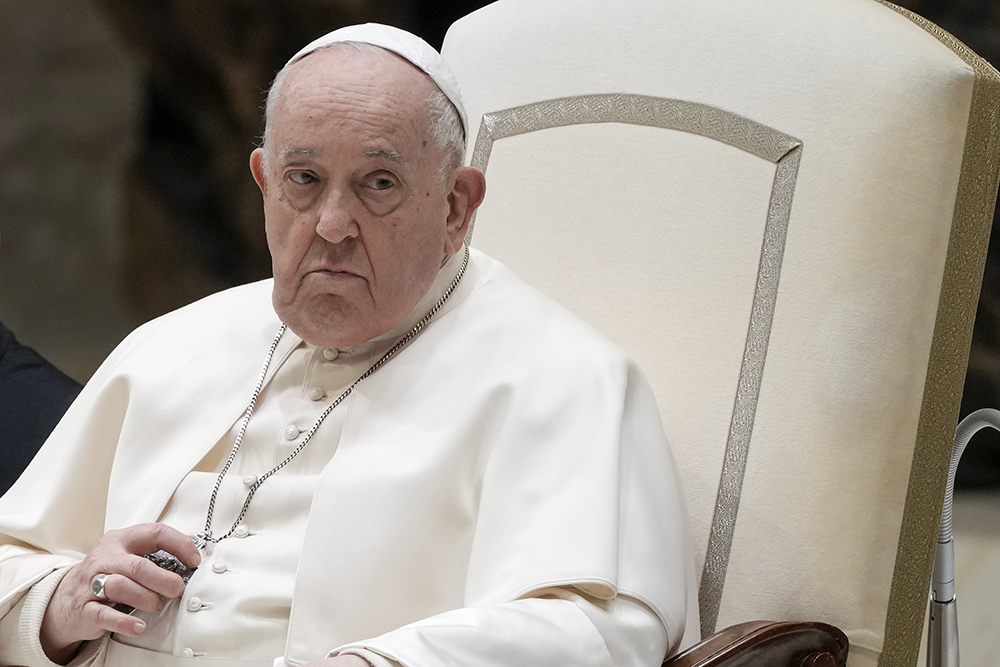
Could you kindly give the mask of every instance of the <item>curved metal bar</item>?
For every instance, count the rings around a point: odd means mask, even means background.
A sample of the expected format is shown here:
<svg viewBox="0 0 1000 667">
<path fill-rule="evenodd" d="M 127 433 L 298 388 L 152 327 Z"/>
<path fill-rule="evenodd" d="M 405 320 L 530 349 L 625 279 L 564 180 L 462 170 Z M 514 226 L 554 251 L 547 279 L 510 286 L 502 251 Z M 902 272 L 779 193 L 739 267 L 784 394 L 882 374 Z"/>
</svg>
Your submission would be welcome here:
<svg viewBox="0 0 1000 667">
<path fill-rule="evenodd" d="M 990 427 L 1000 431 L 1000 411 L 990 408 L 984 408 L 971 413 L 958 424 L 954 440 L 939 530 L 931 587 L 930 611 L 928 627 L 927 667 L 959 667 L 959 642 L 957 612 L 954 579 L 954 546 L 952 528 L 952 516 L 956 473 L 962 454 L 973 436 L 983 428 Z"/>
</svg>

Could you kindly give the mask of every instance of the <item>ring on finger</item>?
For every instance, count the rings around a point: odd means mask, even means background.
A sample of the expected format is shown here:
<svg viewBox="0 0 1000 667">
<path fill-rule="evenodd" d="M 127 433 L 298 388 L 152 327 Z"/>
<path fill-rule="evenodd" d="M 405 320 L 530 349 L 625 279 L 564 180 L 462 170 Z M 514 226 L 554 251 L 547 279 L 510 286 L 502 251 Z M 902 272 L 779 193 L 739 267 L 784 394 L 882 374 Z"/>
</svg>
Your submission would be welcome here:
<svg viewBox="0 0 1000 667">
<path fill-rule="evenodd" d="M 92 579 L 91 586 L 92 593 L 99 599 L 107 601 L 108 597 L 105 591 L 105 583 L 109 575 L 107 574 L 99 574 Z"/>
</svg>

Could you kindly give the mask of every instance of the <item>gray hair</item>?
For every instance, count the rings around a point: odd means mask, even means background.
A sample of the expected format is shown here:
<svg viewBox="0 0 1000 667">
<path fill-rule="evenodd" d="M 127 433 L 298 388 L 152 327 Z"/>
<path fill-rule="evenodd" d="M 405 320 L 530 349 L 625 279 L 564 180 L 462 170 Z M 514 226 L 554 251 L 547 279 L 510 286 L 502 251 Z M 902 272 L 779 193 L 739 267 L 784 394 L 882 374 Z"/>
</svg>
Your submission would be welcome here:
<svg viewBox="0 0 1000 667">
<path fill-rule="evenodd" d="M 428 116 L 428 130 L 435 145 L 446 154 L 438 173 L 439 180 L 443 181 L 457 168 L 462 165 L 465 155 L 465 138 L 461 120 L 458 111 L 444 93 L 435 84 L 433 90 L 425 100 Z M 271 133 L 274 114 L 288 72 L 294 62 L 285 65 L 275 76 L 267 95 L 264 115 L 265 125 L 261 146 L 263 150 L 263 164 L 266 172 L 268 165 L 268 144 Z M 332 44 L 322 47 L 315 52 L 334 48 L 355 53 L 371 55 L 384 60 L 388 60 L 395 57 L 389 50 L 368 43 L 347 41 Z"/>
</svg>

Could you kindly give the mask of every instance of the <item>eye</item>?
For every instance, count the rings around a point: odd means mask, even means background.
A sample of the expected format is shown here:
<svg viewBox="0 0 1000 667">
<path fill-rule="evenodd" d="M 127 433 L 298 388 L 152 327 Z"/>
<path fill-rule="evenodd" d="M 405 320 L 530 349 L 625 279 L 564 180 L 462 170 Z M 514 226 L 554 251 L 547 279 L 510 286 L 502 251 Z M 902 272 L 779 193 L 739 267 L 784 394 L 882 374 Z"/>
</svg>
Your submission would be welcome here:
<svg viewBox="0 0 1000 667">
<path fill-rule="evenodd" d="M 382 177 L 378 177 L 370 180 L 366 183 L 367 187 L 377 191 L 381 191 L 386 190 L 394 186 L 394 182 L 390 179 Z"/>
<path fill-rule="evenodd" d="M 318 180 L 317 178 L 308 172 L 293 172 L 289 175 L 289 179 L 293 182 L 300 185 L 306 185 L 314 182 Z"/>
</svg>

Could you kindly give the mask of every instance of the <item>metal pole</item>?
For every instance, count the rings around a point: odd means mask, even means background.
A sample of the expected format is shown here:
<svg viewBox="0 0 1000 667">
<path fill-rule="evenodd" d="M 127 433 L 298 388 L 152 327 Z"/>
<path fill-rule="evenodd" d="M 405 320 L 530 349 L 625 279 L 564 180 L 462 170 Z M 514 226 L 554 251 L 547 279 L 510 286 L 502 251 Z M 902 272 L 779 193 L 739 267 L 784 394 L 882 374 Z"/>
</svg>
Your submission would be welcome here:
<svg viewBox="0 0 1000 667">
<path fill-rule="evenodd" d="M 928 636 L 927 667 L 959 667 L 959 643 L 957 609 L 954 582 L 954 548 L 952 532 L 952 510 L 956 472 L 963 451 L 974 434 L 983 428 L 990 427 L 1000 431 L 1000 410 L 985 408 L 973 412 L 960 422 L 956 430 L 938 538 L 931 588 Z"/>
</svg>

